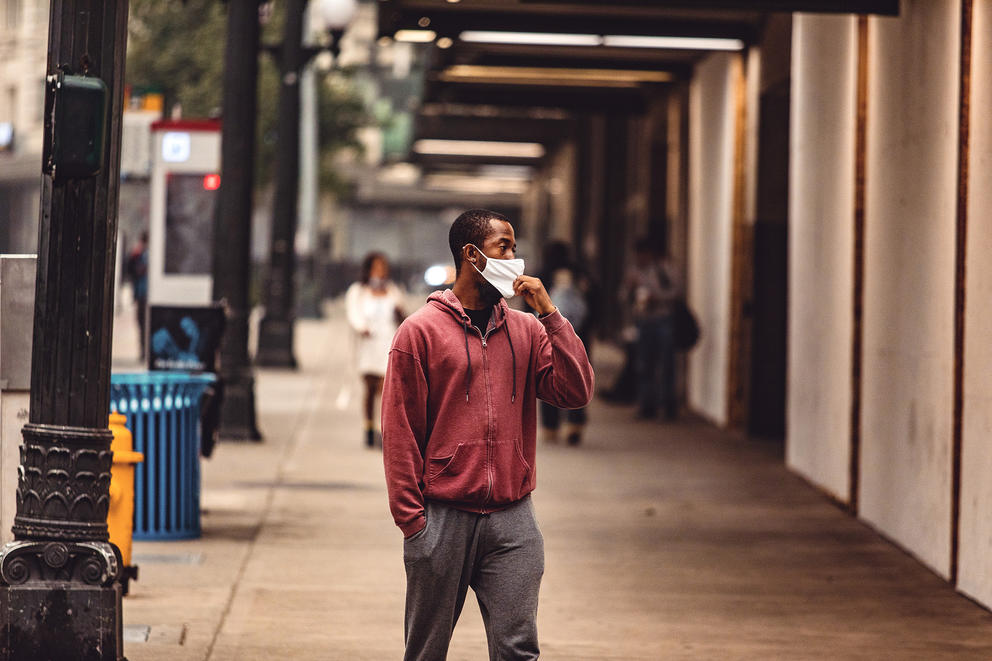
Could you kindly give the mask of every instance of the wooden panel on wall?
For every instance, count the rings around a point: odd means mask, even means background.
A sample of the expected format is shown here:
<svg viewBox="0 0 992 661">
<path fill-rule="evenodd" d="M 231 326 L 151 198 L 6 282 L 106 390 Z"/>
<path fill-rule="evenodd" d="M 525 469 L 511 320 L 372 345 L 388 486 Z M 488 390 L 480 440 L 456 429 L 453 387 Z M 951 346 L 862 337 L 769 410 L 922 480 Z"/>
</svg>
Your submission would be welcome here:
<svg viewBox="0 0 992 661">
<path fill-rule="evenodd" d="M 841 501 L 847 501 L 849 486 L 853 268 L 857 29 L 854 17 L 796 16 L 793 31 L 793 50 L 789 225 L 789 353 L 786 457 L 788 466 Z"/>
<path fill-rule="evenodd" d="M 905 0 L 900 18 L 872 18 L 870 24 L 865 262 L 864 345 L 859 511 L 862 517 L 941 574 L 949 576 L 951 536 L 951 458 L 954 344 L 955 224 L 957 203 L 958 93 L 960 0 Z"/>
<path fill-rule="evenodd" d="M 719 53 L 709 56 L 697 66 L 690 91 L 690 132 L 688 266 L 687 293 L 688 303 L 698 316 L 702 332 L 700 341 L 690 354 L 688 362 L 688 401 L 689 407 L 719 425 L 725 425 L 728 419 L 727 400 L 730 324 L 731 271 L 735 192 L 735 170 L 734 165 L 737 121 L 735 87 L 741 60 L 738 54 Z"/>
<path fill-rule="evenodd" d="M 992 0 L 977 0 L 974 4 L 971 85 L 970 92 L 971 130 L 969 169 L 966 286 L 962 438 L 962 458 L 958 569 L 958 588 L 988 607 L 992 607 L 992 481 L 992 442 L 992 358 L 992 308 L 988 303 L 992 297 L 992 192 L 988 181 L 992 166 L 992 125 L 987 118 L 992 103 Z"/>
</svg>

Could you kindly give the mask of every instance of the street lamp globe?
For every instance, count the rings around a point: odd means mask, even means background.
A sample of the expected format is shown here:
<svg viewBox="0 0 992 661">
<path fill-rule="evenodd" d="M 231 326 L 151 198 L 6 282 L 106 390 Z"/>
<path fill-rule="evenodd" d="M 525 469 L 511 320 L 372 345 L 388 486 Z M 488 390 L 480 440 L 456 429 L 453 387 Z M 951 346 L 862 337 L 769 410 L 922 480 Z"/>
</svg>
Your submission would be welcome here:
<svg viewBox="0 0 992 661">
<path fill-rule="evenodd" d="M 348 25 L 356 13 L 357 8 L 357 4 L 356 0 L 317 0 L 315 9 L 326 30 L 331 31 L 335 31 L 344 30 Z"/>
</svg>

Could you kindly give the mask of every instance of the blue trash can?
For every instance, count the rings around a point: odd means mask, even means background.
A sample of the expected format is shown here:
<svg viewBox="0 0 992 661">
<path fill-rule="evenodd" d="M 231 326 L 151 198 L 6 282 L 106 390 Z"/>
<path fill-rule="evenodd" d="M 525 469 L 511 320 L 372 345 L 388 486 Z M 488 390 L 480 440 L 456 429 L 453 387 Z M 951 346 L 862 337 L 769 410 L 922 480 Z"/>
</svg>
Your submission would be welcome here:
<svg viewBox="0 0 992 661">
<path fill-rule="evenodd" d="M 145 461 L 136 465 L 135 490 L 134 540 L 174 540 L 200 537 L 200 398 L 207 386 L 216 380 L 214 375 L 183 372 L 143 372 L 139 373 L 115 373 L 111 375 L 111 411 L 127 415 L 127 426 L 134 438 L 134 450 L 144 453 Z"/>
</svg>

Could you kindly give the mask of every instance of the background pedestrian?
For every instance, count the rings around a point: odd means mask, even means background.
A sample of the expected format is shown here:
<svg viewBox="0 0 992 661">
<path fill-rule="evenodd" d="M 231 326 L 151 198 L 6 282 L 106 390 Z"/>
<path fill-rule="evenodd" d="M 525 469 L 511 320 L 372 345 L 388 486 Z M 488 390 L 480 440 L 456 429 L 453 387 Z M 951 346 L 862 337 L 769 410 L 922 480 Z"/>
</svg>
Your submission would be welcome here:
<svg viewBox="0 0 992 661">
<path fill-rule="evenodd" d="M 591 356 L 591 342 L 596 318 L 594 282 L 586 269 L 582 268 L 573 260 L 571 247 L 563 241 L 551 241 L 544 247 L 542 267 L 539 276 L 562 315 L 569 320 L 586 349 L 587 355 Z M 540 401 L 542 435 L 547 442 L 557 442 L 562 425 L 562 418 L 565 419 L 565 438 L 569 445 L 576 445 L 580 443 L 588 417 L 586 408 L 572 409 L 561 409 L 548 402 Z"/>
<path fill-rule="evenodd" d="M 143 230 L 138 241 L 133 247 L 128 256 L 125 270 L 131 283 L 134 301 L 136 306 L 136 315 L 138 324 L 141 359 L 146 359 L 146 332 L 148 292 L 148 232 Z"/>
<path fill-rule="evenodd" d="M 677 399 L 675 389 L 675 332 L 674 315 L 683 290 L 677 271 L 666 257 L 658 242 L 646 237 L 637 240 L 634 262 L 624 279 L 621 297 L 631 311 L 637 331 L 636 349 L 638 384 L 638 417 L 653 418 L 661 407 L 669 420 L 677 416 Z"/>
<path fill-rule="evenodd" d="M 404 318 L 402 292 L 390 279 L 389 263 L 384 253 L 372 252 L 365 257 L 362 264 L 360 280 L 352 284 L 346 292 L 345 305 L 348 322 L 354 332 L 355 346 L 355 360 L 364 385 L 363 409 L 365 416 L 365 442 L 370 447 L 375 445 L 378 432 L 376 428 L 376 399 L 381 393 L 388 360 L 389 348 L 399 323 Z"/>
</svg>

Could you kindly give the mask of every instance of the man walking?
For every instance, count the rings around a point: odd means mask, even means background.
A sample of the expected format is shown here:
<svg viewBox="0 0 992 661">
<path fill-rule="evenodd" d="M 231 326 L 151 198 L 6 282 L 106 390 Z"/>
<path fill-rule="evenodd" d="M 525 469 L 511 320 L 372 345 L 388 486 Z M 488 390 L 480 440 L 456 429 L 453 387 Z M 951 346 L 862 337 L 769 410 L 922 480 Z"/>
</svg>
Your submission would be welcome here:
<svg viewBox="0 0 992 661">
<path fill-rule="evenodd" d="M 392 343 L 382 399 L 383 452 L 390 507 L 395 521 L 403 533 L 407 588 L 405 625 L 406 661 L 443 661 L 469 586 L 475 591 L 482 612 L 491 660 L 514 661 L 539 658 L 536 619 L 539 587 L 544 567 L 543 538 L 536 521 L 530 495 L 535 486 L 537 398 L 561 408 L 583 408 L 593 393 L 593 372 L 584 348 L 569 322 L 557 311 L 540 279 L 523 275 L 523 261 L 515 258 L 514 228 L 502 214 L 475 208 L 460 215 L 449 230 L 449 243 L 457 270 L 453 289 L 432 293 L 427 304 L 402 323 Z M 520 294 L 539 317 L 509 309 L 504 299 Z"/>
</svg>

